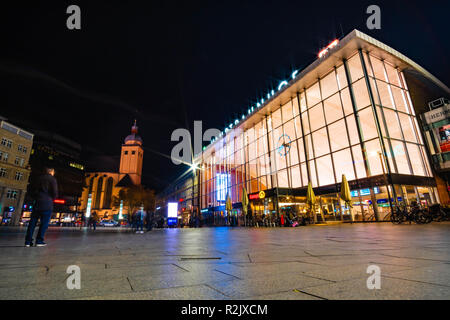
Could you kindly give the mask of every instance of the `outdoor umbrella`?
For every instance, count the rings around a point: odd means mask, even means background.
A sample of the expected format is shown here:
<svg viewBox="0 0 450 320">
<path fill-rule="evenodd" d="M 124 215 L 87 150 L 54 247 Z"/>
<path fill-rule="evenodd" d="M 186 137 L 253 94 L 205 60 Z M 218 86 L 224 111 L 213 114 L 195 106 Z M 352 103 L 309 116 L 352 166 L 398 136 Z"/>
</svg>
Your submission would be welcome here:
<svg viewBox="0 0 450 320">
<path fill-rule="evenodd" d="M 316 219 L 314 211 L 314 206 L 316 202 L 316 198 L 314 193 L 313 190 L 311 182 L 308 183 L 307 196 L 307 203 L 310 207 L 311 211 L 314 215 L 314 222 Z"/>
<path fill-rule="evenodd" d="M 231 222 L 232 216 L 231 218 L 232 208 L 232 203 L 231 198 L 229 194 L 230 193 L 227 193 L 226 198 L 225 208 L 227 212 L 229 221 L 230 221 L 231 224 Z"/>
<path fill-rule="evenodd" d="M 340 195 L 341 199 L 345 202 L 346 206 L 348 205 L 351 209 L 352 207 L 352 199 L 349 185 L 345 175 L 344 173 L 342 176 L 341 188 L 341 192 Z M 351 212 L 352 222 L 354 219 L 352 210 Z"/>
<path fill-rule="evenodd" d="M 242 201 L 241 199 L 242 207 L 242 213 L 245 221 L 247 215 L 248 203 L 249 203 L 248 198 L 247 192 L 245 188 L 245 186 L 242 191 Z"/>
</svg>

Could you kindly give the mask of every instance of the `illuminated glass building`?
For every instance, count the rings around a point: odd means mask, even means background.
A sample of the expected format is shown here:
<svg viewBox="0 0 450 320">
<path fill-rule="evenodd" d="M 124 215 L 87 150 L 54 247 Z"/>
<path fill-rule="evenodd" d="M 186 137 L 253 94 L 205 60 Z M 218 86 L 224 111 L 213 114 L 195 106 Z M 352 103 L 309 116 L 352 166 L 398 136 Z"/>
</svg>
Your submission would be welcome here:
<svg viewBox="0 0 450 320">
<path fill-rule="evenodd" d="M 390 201 L 400 200 L 408 203 L 413 200 L 429 203 L 440 202 L 439 197 L 415 111 L 405 74 L 416 74 L 444 92 L 450 92 L 445 85 L 413 61 L 386 45 L 358 31 L 354 30 L 340 41 L 336 41 L 322 52 L 319 58 L 303 70 L 293 73 L 291 79 L 281 82 L 276 91 L 271 91 L 263 99 L 225 129 L 220 137 L 207 146 L 194 160 L 198 166 L 193 203 L 201 211 L 203 220 L 213 224 L 225 215 L 225 201 L 228 193 L 233 202 L 233 214 L 241 216 L 243 187 L 248 191 L 252 211 L 258 221 L 264 213 L 267 217 L 274 217 L 284 212 L 292 211 L 298 214 L 306 211 L 306 194 L 308 182 L 312 183 L 317 199 L 317 219 L 338 220 L 373 221 L 387 219 L 390 208 Z M 343 173 L 349 182 L 353 198 L 353 208 L 349 210 L 340 205 L 339 193 Z"/>
</svg>

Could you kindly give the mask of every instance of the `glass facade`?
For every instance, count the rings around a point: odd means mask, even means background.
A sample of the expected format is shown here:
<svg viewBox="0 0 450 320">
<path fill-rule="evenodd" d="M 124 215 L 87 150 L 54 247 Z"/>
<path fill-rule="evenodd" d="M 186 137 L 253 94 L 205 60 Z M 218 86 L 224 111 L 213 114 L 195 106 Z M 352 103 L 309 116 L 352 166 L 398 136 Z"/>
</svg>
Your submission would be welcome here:
<svg viewBox="0 0 450 320">
<path fill-rule="evenodd" d="M 343 173 L 349 181 L 393 174 L 426 177 L 432 176 L 412 104 L 403 74 L 392 65 L 366 52 L 356 51 L 352 56 L 330 70 L 313 84 L 297 93 L 275 110 L 268 112 L 252 125 L 245 124 L 229 131 L 223 137 L 207 148 L 195 160 L 200 166 L 198 196 L 200 208 L 214 208 L 224 206 L 227 193 L 237 208 L 241 202 L 243 187 L 250 194 L 273 189 L 306 189 L 309 180 L 315 188 L 339 186 Z M 329 207 L 325 212 L 336 212 L 332 207 L 336 192 L 330 198 L 322 200 Z M 356 192 L 357 202 L 363 203 L 362 196 Z M 384 185 L 376 196 L 385 194 L 386 190 Z M 398 186 L 400 197 L 405 186 Z"/>
</svg>

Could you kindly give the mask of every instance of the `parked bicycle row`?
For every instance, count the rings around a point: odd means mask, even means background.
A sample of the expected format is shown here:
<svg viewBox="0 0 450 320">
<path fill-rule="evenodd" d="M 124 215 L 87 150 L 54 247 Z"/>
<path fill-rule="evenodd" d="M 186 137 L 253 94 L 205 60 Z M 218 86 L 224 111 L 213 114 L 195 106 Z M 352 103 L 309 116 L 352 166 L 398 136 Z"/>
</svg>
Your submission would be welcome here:
<svg viewBox="0 0 450 320">
<path fill-rule="evenodd" d="M 450 208 L 444 208 L 439 204 L 434 204 L 426 208 L 421 206 L 416 202 L 414 202 L 410 205 L 400 204 L 394 205 L 394 211 L 391 215 L 390 219 L 392 223 L 397 224 L 407 223 L 411 224 L 413 222 L 420 224 L 425 224 L 430 223 L 433 221 L 437 222 L 450 220 Z"/>
</svg>

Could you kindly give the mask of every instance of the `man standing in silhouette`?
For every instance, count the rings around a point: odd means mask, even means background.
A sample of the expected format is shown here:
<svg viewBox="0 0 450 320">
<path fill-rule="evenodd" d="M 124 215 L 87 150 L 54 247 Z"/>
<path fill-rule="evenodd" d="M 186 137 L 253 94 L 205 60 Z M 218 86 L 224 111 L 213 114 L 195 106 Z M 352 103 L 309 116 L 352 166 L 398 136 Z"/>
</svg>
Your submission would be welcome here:
<svg viewBox="0 0 450 320">
<path fill-rule="evenodd" d="M 54 177 L 55 172 L 53 168 L 46 168 L 45 174 L 39 177 L 38 181 L 34 190 L 35 204 L 33 212 L 32 212 L 25 239 L 25 246 L 29 247 L 33 245 L 33 235 L 38 220 L 40 220 L 40 226 L 36 240 L 36 246 L 46 246 L 44 238 L 53 210 L 53 200 L 57 197 L 58 191 L 56 179 Z"/>
</svg>

